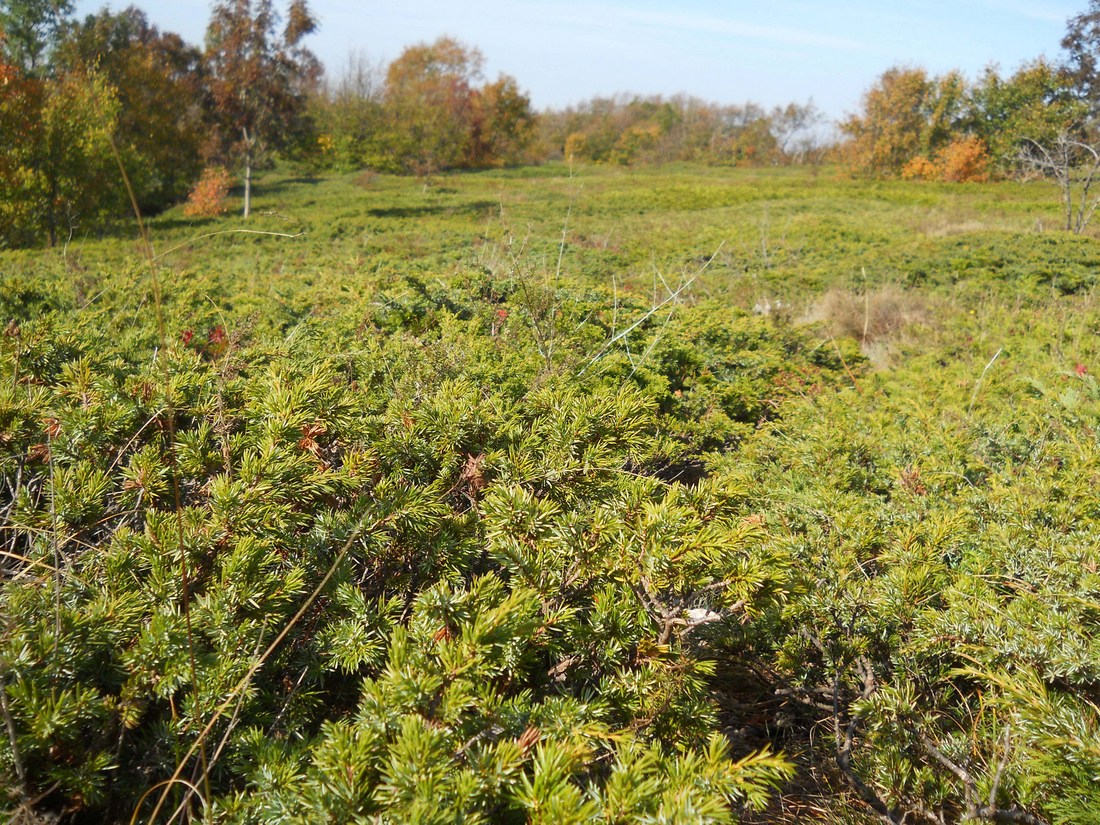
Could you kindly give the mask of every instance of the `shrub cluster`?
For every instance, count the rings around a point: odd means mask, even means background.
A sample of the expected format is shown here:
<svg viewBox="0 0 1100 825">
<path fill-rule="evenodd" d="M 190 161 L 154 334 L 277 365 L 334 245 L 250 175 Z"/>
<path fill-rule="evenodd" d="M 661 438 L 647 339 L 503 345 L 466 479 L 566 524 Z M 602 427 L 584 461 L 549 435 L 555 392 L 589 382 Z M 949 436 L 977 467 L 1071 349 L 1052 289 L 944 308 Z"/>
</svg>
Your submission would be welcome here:
<svg viewBox="0 0 1100 825">
<path fill-rule="evenodd" d="M 919 154 L 907 162 L 901 171 L 901 178 L 908 180 L 938 180 L 957 183 L 972 182 L 983 182 L 988 179 L 990 160 L 986 146 L 980 138 L 969 136 L 955 139 L 940 150 L 933 161 Z"/>
<path fill-rule="evenodd" d="M 191 191 L 182 211 L 184 216 L 204 218 L 217 217 L 225 214 L 229 209 L 228 198 L 234 181 L 231 173 L 223 167 L 207 167 L 203 172 L 199 180 Z"/>
<path fill-rule="evenodd" d="M 124 262 L 130 247 L 95 245 L 105 261 L 8 255 L 0 289 L 0 767 L 8 793 L 3 812 L 22 821 L 168 821 L 172 816 L 230 822 L 402 821 L 725 822 L 770 805 L 763 818 L 877 816 L 887 822 L 1086 822 L 1096 809 L 1098 556 L 1094 481 L 1100 475 L 1094 251 L 1087 238 L 983 230 L 903 240 L 944 188 L 878 184 L 862 210 L 850 182 L 833 182 L 816 203 L 795 183 L 805 221 L 769 237 L 755 289 L 788 283 L 817 307 L 813 323 L 793 327 L 794 310 L 745 312 L 730 298 L 741 260 L 703 259 L 714 270 L 676 282 L 658 272 L 644 295 L 619 277 L 651 226 L 622 217 L 649 208 L 673 245 L 679 209 L 695 234 L 729 230 L 732 208 L 770 184 L 755 174 L 751 189 L 703 170 L 669 180 L 608 174 L 598 179 L 603 213 L 581 219 L 563 244 L 491 247 L 479 202 L 513 172 L 451 181 L 465 191 L 432 192 L 379 175 L 363 216 L 351 211 L 352 177 L 298 190 L 337 203 L 323 267 L 297 243 L 272 251 L 251 235 L 218 234 L 154 290 L 148 269 Z M 909 286 L 842 288 L 855 249 L 871 269 L 904 266 Z M 616 276 L 610 289 L 567 276 L 575 263 Z M 463 213 L 482 246 L 455 263 Z M 859 346 L 890 349 L 891 370 L 872 371 Z M 427 202 L 441 214 L 409 230 L 407 214 Z M 593 243 L 601 217 L 624 236 Z M 985 198 L 978 185 L 950 198 Z"/>
<path fill-rule="evenodd" d="M 14 735 L 0 738 L 18 803 L 108 820 L 152 816 L 156 801 L 231 822 L 344 821 L 379 813 L 394 821 L 579 821 L 640 817 L 721 822 L 738 806 L 762 804 L 791 768 L 762 740 L 731 755 L 711 693 L 714 647 L 739 636 L 742 623 L 776 608 L 791 584 L 783 554 L 772 556 L 738 486 L 721 474 L 699 479 L 704 450 L 736 444 L 760 421 L 776 417 L 793 391 L 792 374 L 819 386 L 837 380 L 838 365 L 798 333 L 711 306 L 686 309 L 664 336 L 657 320 L 638 325 L 633 343 L 651 351 L 642 362 L 618 345 L 600 353 L 607 296 L 569 289 L 554 296 L 553 312 L 519 287 L 475 279 L 450 289 L 408 278 L 403 298 L 379 301 L 353 341 L 318 324 L 298 333 L 293 344 L 221 326 L 180 328 L 152 361 L 140 350 L 106 343 L 94 317 L 22 307 L 2 343 L 4 513 L 2 689 Z M 558 341 L 552 360 L 539 353 L 548 333 Z M 624 299 L 619 312 L 641 316 L 644 305 Z"/>
</svg>

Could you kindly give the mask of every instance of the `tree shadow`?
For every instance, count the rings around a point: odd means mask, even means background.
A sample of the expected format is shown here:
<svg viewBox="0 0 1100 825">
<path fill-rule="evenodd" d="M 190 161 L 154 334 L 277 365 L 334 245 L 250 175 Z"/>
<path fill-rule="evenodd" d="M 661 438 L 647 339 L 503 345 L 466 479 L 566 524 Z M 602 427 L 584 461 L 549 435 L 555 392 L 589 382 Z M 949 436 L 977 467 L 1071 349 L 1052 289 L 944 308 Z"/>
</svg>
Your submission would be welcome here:
<svg viewBox="0 0 1100 825">
<path fill-rule="evenodd" d="M 475 214 L 498 208 L 499 204 L 493 201 L 485 200 L 480 200 L 462 204 L 434 204 L 414 206 L 374 207 L 365 210 L 365 214 L 371 217 L 381 218 L 404 219 L 442 215 L 465 214 Z"/>
<path fill-rule="evenodd" d="M 262 180 L 253 180 L 253 193 L 254 197 L 258 194 L 264 196 L 271 194 L 280 194 L 293 187 L 315 185 L 321 181 L 321 177 L 311 176 L 299 176 L 287 178 L 279 178 L 269 182 Z M 243 196 L 243 186 L 238 186 L 234 191 Z"/>
</svg>

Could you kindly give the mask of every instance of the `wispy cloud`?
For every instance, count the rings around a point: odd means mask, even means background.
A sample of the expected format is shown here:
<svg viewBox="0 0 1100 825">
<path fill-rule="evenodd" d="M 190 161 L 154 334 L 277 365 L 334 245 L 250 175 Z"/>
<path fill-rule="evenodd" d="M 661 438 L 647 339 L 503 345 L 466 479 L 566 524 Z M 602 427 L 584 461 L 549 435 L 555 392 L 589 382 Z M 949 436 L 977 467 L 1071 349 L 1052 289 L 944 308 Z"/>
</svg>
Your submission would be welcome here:
<svg viewBox="0 0 1100 825">
<path fill-rule="evenodd" d="M 661 36 L 667 40 L 686 35 L 692 37 L 722 35 L 768 44 L 805 46 L 841 50 L 863 50 L 867 45 L 856 40 L 793 27 L 762 25 L 742 21 L 726 15 L 660 11 L 638 8 L 632 3 L 613 0 L 602 0 L 602 2 L 559 2 L 552 4 L 541 2 L 518 2 L 509 7 L 511 14 L 520 19 L 527 18 L 540 27 L 564 27 L 576 32 L 590 31 L 593 26 L 645 30 L 647 34 Z M 627 31 L 619 31 L 620 35 L 627 36 Z"/>
<path fill-rule="evenodd" d="M 865 44 L 854 40 L 790 27 L 757 25 L 713 15 L 699 15 L 617 9 L 619 14 L 635 22 L 668 30 L 690 31 L 697 34 L 724 34 L 753 40 L 786 45 L 800 45 L 842 50 L 857 50 L 865 48 Z"/>
<path fill-rule="evenodd" d="M 980 0 L 979 5 L 988 9 L 1020 18 L 1048 23 L 1063 23 L 1081 10 L 1067 3 L 1033 2 L 1026 0 Z"/>
</svg>

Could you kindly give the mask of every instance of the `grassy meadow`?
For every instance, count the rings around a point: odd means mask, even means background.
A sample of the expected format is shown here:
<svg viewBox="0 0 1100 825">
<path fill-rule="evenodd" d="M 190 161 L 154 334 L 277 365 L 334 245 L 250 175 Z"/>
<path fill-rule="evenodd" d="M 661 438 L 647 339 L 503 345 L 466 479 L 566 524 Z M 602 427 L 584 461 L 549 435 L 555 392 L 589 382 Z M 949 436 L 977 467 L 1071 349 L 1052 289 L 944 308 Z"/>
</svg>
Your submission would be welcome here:
<svg viewBox="0 0 1100 825">
<path fill-rule="evenodd" d="M 360 173 L 309 179 L 276 172 L 258 180 L 253 218 L 185 219 L 178 207 L 147 221 L 150 252 L 130 223 L 101 238 L 74 231 L 57 249 L 0 252 L 0 598 L 1 764 L 10 792 L 0 808 L 24 822 L 168 822 L 784 822 L 1093 821 L 1100 802 L 1100 638 L 1099 243 L 1064 231 L 1057 189 L 1046 183 L 947 184 L 842 180 L 829 169 L 611 168 L 556 165 L 417 178 Z"/>
</svg>

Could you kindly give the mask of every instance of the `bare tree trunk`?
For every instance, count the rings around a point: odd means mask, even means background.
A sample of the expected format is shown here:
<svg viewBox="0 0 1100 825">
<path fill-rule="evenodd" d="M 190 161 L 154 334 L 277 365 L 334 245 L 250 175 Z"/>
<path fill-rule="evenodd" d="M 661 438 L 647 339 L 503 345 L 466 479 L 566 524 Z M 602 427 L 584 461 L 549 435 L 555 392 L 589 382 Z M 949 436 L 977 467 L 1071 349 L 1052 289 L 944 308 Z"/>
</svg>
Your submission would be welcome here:
<svg viewBox="0 0 1100 825">
<path fill-rule="evenodd" d="M 1092 193 L 1093 186 L 1100 177 L 1100 146 L 1076 139 L 1063 130 L 1048 146 L 1027 137 L 1017 157 L 1026 169 L 1053 180 L 1060 187 L 1065 217 L 1065 229 L 1076 234 L 1082 234 L 1100 204 L 1100 198 Z"/>
<path fill-rule="evenodd" d="M 242 127 L 242 131 L 245 148 L 245 176 L 243 217 L 246 221 L 249 217 L 251 209 L 251 185 L 253 154 L 253 146 L 255 142 L 255 136 L 250 136 L 246 127 Z"/>
<path fill-rule="evenodd" d="M 252 170 L 251 153 L 247 153 L 245 163 L 245 177 L 244 200 L 243 217 L 247 220 L 250 214 L 251 188 L 251 176 Z"/>
</svg>

